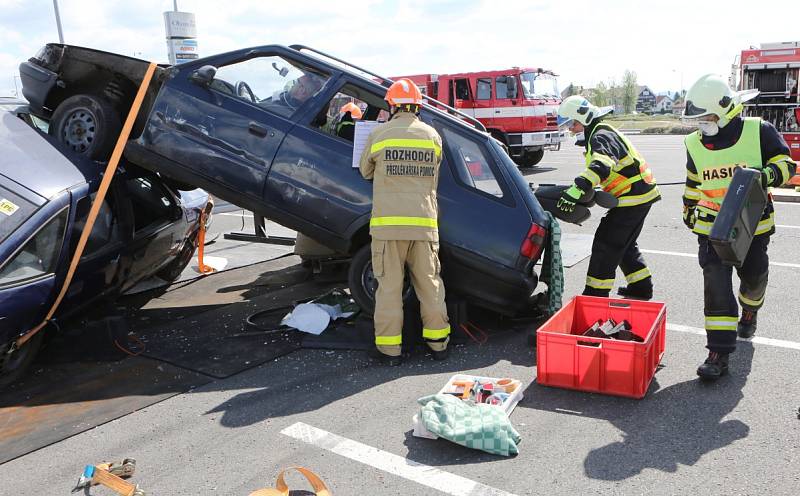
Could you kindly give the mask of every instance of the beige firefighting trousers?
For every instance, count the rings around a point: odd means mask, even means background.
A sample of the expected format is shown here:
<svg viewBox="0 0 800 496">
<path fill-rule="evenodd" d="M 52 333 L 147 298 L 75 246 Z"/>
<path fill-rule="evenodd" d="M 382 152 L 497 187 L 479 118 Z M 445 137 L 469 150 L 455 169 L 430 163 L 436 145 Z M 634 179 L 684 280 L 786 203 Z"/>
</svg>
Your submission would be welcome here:
<svg viewBox="0 0 800 496">
<path fill-rule="evenodd" d="M 439 242 L 430 241 L 398 240 L 380 240 L 372 239 L 372 257 L 373 271 L 378 283 L 374 316 L 376 343 L 378 350 L 387 355 L 396 356 L 401 354 L 403 320 L 403 308 L 402 293 L 406 266 L 408 266 L 412 284 L 420 303 L 423 328 L 423 338 L 432 350 L 439 351 L 446 349 L 449 340 L 450 328 L 446 310 L 444 286 L 440 276 L 440 265 L 438 255 Z"/>
</svg>

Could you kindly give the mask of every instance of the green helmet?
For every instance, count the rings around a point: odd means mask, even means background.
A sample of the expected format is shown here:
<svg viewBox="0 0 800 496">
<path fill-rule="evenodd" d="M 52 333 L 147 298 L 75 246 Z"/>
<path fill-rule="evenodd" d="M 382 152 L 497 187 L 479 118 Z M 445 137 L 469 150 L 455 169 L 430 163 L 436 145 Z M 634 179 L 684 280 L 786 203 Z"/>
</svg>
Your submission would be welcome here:
<svg viewBox="0 0 800 496">
<path fill-rule="evenodd" d="M 574 120 L 585 126 L 587 126 L 595 119 L 611 112 L 613 108 L 609 107 L 599 108 L 589 102 L 585 97 L 578 95 L 572 95 L 563 100 L 558 109 L 559 125 L 563 127 L 569 124 L 570 121 Z"/>
<path fill-rule="evenodd" d="M 694 120 L 707 115 L 715 115 L 719 118 L 718 126 L 723 127 L 743 110 L 743 103 L 758 95 L 759 90 L 749 90 L 738 92 L 733 91 L 722 76 L 714 74 L 706 74 L 691 86 L 686 95 L 686 104 L 683 114 L 683 118 Z"/>
</svg>

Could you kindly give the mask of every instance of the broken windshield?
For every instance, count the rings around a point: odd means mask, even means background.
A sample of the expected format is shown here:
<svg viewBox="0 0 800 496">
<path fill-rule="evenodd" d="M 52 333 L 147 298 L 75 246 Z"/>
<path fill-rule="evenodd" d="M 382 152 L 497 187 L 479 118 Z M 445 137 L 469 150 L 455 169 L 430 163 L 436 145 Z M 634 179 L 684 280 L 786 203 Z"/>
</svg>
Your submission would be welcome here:
<svg viewBox="0 0 800 496">
<path fill-rule="evenodd" d="M 555 77 L 550 74 L 527 72 L 520 75 L 523 89 L 524 97 L 530 99 L 550 99 L 559 97 L 557 86 L 557 81 Z"/>
</svg>

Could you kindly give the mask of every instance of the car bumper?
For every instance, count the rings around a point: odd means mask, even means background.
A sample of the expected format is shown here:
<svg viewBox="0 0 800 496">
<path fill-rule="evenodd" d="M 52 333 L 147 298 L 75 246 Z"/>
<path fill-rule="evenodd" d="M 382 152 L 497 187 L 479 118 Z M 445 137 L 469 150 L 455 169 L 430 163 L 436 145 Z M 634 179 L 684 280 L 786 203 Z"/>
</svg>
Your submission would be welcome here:
<svg viewBox="0 0 800 496">
<path fill-rule="evenodd" d="M 533 270 L 533 263 L 528 261 L 518 268 L 514 268 L 495 263 L 472 253 L 452 246 L 444 247 L 441 255 L 444 269 L 443 277 L 446 291 L 456 293 L 476 305 L 508 315 L 517 314 L 531 307 L 534 291 L 538 284 L 538 277 Z"/>
<path fill-rule="evenodd" d="M 31 111 L 35 114 L 45 117 L 49 117 L 50 110 L 45 108 L 45 103 L 50 92 L 57 83 L 57 74 L 47 69 L 43 68 L 28 61 L 20 64 L 20 77 L 22 85 L 22 91 L 23 95 L 30 105 Z"/>
<path fill-rule="evenodd" d="M 509 146 L 513 147 L 515 146 L 530 147 L 539 146 L 537 147 L 557 146 L 562 142 L 566 140 L 566 131 L 543 131 L 545 132 L 521 133 L 511 133 L 507 135 L 508 137 Z"/>
</svg>

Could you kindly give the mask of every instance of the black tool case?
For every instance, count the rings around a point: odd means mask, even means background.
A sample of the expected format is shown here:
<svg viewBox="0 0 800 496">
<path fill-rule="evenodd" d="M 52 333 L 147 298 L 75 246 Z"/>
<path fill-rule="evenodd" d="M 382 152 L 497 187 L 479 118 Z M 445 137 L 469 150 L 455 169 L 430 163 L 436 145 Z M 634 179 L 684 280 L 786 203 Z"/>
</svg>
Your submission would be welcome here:
<svg viewBox="0 0 800 496">
<path fill-rule="evenodd" d="M 709 237 L 710 241 L 723 263 L 739 267 L 743 264 L 754 235 L 767 203 L 767 194 L 761 186 L 760 171 L 756 169 L 738 168 L 734 173 L 732 180 L 724 197 L 721 208 L 713 224 Z"/>
</svg>

